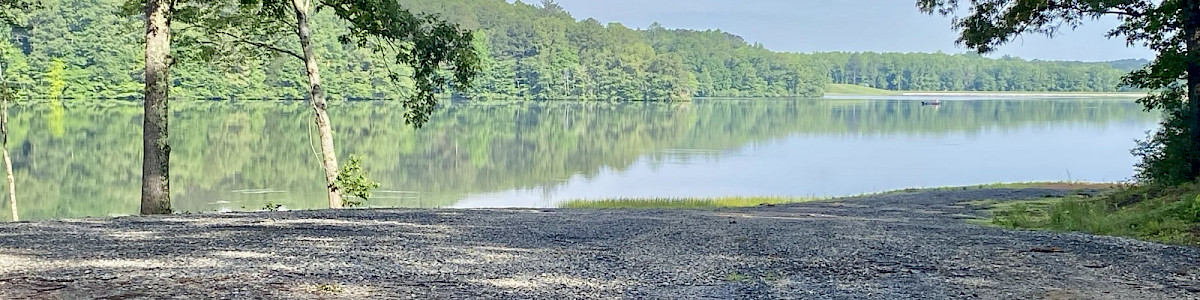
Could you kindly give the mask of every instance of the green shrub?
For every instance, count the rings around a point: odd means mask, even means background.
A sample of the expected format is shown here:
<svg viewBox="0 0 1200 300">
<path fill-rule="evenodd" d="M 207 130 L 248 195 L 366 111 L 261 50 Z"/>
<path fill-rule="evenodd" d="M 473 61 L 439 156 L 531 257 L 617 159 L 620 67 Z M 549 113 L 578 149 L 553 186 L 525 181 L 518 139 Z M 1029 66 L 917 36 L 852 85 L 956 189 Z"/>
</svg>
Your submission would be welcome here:
<svg viewBox="0 0 1200 300">
<path fill-rule="evenodd" d="M 371 190 L 378 188 L 381 184 L 367 178 L 365 172 L 362 167 L 362 157 L 358 155 L 351 155 L 349 161 L 343 165 L 336 179 L 336 184 L 343 192 L 343 194 L 355 196 L 359 200 L 353 200 L 345 199 L 344 204 L 349 207 L 355 207 L 363 205 L 371 196 Z"/>
</svg>

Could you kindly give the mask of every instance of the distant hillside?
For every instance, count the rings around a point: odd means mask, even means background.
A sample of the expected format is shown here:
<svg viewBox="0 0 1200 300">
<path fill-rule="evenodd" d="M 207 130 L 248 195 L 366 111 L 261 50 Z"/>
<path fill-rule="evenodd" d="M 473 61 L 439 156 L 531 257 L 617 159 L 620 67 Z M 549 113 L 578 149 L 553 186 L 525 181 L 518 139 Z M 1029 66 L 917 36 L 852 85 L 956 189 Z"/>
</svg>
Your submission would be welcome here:
<svg viewBox="0 0 1200 300">
<path fill-rule="evenodd" d="M 435 14 L 477 31 L 475 45 L 482 55 L 485 69 L 472 91 L 456 96 L 481 99 L 685 100 L 694 97 L 809 97 L 822 95 L 831 83 L 891 90 L 1043 91 L 1114 91 L 1121 75 L 1146 62 L 1136 60 L 1093 63 L 1029 61 L 1014 58 L 994 59 L 965 54 L 889 53 L 827 53 L 805 54 L 775 52 L 721 30 L 682 30 L 653 25 L 645 29 L 632 29 L 617 23 L 603 24 L 593 19 L 577 19 L 549 0 L 536 5 L 500 0 L 398 0 L 414 11 Z M 4 54 L 5 78 L 25 97 L 62 96 L 66 98 L 140 97 L 142 88 L 141 59 L 142 20 L 137 17 L 122 17 L 114 12 L 126 0 L 62 0 L 30 15 L 26 24 L 1 30 L 11 38 L 0 42 Z M 299 61 L 289 57 L 255 58 L 216 64 L 195 59 L 196 50 L 181 42 L 172 49 L 178 63 L 172 68 L 172 96 L 183 98 L 304 98 L 306 84 Z M 314 47 L 321 57 L 324 84 L 333 99 L 393 99 L 408 96 L 415 90 L 411 81 L 392 82 L 384 70 L 406 71 L 406 66 L 393 65 L 366 50 L 338 42 L 338 36 L 346 33 L 345 24 L 323 11 L 312 18 Z M 175 36 L 183 40 L 194 34 L 181 25 Z M 296 47 L 287 39 L 277 42 L 282 47 Z"/>
<path fill-rule="evenodd" d="M 1150 61 L 1145 59 L 1123 59 L 1125 60 L 1120 60 L 1105 62 L 1112 67 L 1125 72 L 1128 72 L 1140 69 L 1146 65 L 1150 63 Z"/>
<path fill-rule="evenodd" d="M 776 53 L 757 45 L 751 45 L 738 36 L 718 31 L 669 30 L 656 25 L 646 30 L 635 30 L 617 23 L 603 24 L 594 19 L 578 20 L 549 0 L 537 6 L 519 2 L 511 3 L 501 0 L 400 0 L 403 4 L 417 11 L 436 14 L 479 31 L 486 41 L 489 69 L 481 81 L 482 94 L 510 97 L 515 96 L 537 99 L 568 98 L 599 99 L 680 99 L 693 97 L 804 97 L 821 95 L 827 80 L 823 67 L 805 56 Z"/>
<path fill-rule="evenodd" d="M 449 0 L 437 1 L 401 0 L 407 5 L 419 11 L 438 14 L 481 31 L 489 38 L 494 67 L 488 75 L 488 82 L 500 82 L 499 77 L 520 83 L 502 94 L 540 98 L 571 97 L 596 98 L 628 98 L 620 94 L 606 93 L 598 96 L 588 92 L 591 86 L 619 86 L 642 77 L 651 90 L 659 86 L 673 90 L 672 95 L 684 93 L 701 97 L 750 97 L 809 96 L 821 94 L 830 82 L 890 90 L 955 91 L 1052 91 L 1107 92 L 1117 91 L 1121 76 L 1140 65 L 1137 60 L 1102 63 L 1031 61 L 1008 57 L 993 59 L 974 54 L 837 52 L 806 54 L 773 52 L 733 34 L 717 30 L 688 30 L 663 28 L 656 23 L 644 30 L 634 30 L 617 23 L 603 25 L 593 19 L 578 20 L 549 0 L 536 5 L 493 0 Z M 614 75 L 612 83 L 599 83 L 598 78 L 578 75 L 610 72 L 625 70 Z M 658 62 L 657 68 L 645 68 L 645 62 Z"/>
<path fill-rule="evenodd" d="M 993 59 L 974 54 L 842 52 L 811 54 L 819 61 L 824 62 L 828 69 L 828 75 L 833 83 L 846 84 L 892 90 L 943 91 L 1050 91 L 1073 92 L 1117 92 L 1120 79 L 1127 71 L 1115 68 L 1108 63 L 1096 63 L 1026 60 L 1010 57 Z"/>
</svg>

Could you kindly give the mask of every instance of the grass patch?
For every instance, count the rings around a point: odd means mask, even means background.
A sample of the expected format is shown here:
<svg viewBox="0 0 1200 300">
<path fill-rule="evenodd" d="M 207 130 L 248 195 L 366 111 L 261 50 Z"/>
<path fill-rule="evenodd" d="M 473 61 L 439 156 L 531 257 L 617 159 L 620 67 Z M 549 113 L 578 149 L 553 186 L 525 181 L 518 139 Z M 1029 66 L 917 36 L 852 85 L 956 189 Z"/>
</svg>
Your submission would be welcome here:
<svg viewBox="0 0 1200 300">
<path fill-rule="evenodd" d="M 996 183 L 962 186 L 932 187 L 912 188 L 860 194 L 848 197 L 848 198 L 887 195 L 903 193 L 938 191 L 959 191 L 983 189 L 1029 189 L 1033 188 L 1050 189 L 1069 191 L 1098 190 L 1110 190 L 1123 188 L 1129 186 L 1128 184 L 1118 183 L 1098 183 L 1071 181 L 1062 181 L 1060 182 L 1028 182 L 1006 183 Z"/>
<path fill-rule="evenodd" d="M 1171 244 L 1200 245 L 1200 185 L 1190 184 L 1175 187 L 1143 186 L 1120 188 L 1104 196 L 1091 198 L 1079 196 L 1037 199 L 1022 201 L 979 201 L 964 203 L 968 205 L 987 206 L 992 215 L 989 224 L 1005 227 L 1077 232 L 1128 237 Z"/>
<path fill-rule="evenodd" d="M 317 287 L 317 290 L 322 292 L 329 293 L 341 293 L 345 290 L 339 285 L 335 284 L 322 284 Z"/>
<path fill-rule="evenodd" d="M 806 197 L 720 197 L 716 198 L 629 198 L 594 200 L 571 200 L 558 205 L 563 208 L 589 208 L 593 209 L 614 208 L 637 208 L 650 209 L 673 208 L 685 209 L 710 208 L 749 207 L 764 205 L 771 205 L 817 201 L 826 198 Z"/>
<path fill-rule="evenodd" d="M 960 203 L 969 206 L 984 207 L 992 215 L 992 219 L 976 219 L 967 221 L 975 224 L 996 226 L 1008 228 L 1039 228 L 1032 225 L 1044 223 L 1053 206 L 1071 198 L 1083 198 L 1080 196 L 1072 196 L 1068 197 L 1049 197 L 1036 199 L 1012 201 L 980 200 Z"/>
<path fill-rule="evenodd" d="M 1008 188 L 1013 189 L 1036 188 L 1067 190 L 1073 190 L 1092 189 L 1103 190 L 1114 189 L 1123 187 L 1127 187 L 1127 184 L 1117 183 L 1100 183 L 1071 181 L 1061 181 L 1057 182 L 1026 182 L 1004 183 L 996 183 L 979 185 L 978 188 Z"/>
<path fill-rule="evenodd" d="M 830 94 L 840 94 L 863 95 L 899 95 L 900 92 L 869 87 L 849 84 L 829 84 L 826 89 L 825 93 Z"/>
<path fill-rule="evenodd" d="M 735 282 L 742 282 L 747 281 L 751 278 L 750 277 L 746 275 L 739 273 L 735 272 L 727 275 L 725 278 L 726 281 Z"/>
</svg>

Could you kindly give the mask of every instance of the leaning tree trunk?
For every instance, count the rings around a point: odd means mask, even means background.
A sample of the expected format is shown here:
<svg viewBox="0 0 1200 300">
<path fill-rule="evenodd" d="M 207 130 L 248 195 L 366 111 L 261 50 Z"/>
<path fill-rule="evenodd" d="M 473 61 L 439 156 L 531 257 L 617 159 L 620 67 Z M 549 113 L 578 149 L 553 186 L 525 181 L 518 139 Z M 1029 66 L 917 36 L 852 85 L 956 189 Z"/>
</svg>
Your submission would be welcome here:
<svg viewBox="0 0 1200 300">
<path fill-rule="evenodd" d="M 293 3 L 297 21 L 297 32 L 303 52 L 306 71 L 310 86 L 311 105 L 315 113 L 315 120 L 321 145 L 322 163 L 325 173 L 328 194 L 329 208 L 343 208 L 343 203 L 340 190 L 336 183 L 336 178 L 339 171 L 330 122 L 326 107 L 326 98 L 321 84 L 319 70 L 311 42 L 311 35 L 308 24 L 311 0 L 293 0 Z"/>
<path fill-rule="evenodd" d="M 10 206 L 12 221 L 20 221 L 16 202 L 15 189 L 15 180 L 11 160 L 7 146 L 8 130 L 7 107 L 11 94 L 8 90 L 3 78 L 3 69 L 0 65 L 0 85 L 4 85 L 3 91 L 4 95 L 0 95 L 0 151 L 2 154 L 6 170 L 6 179 L 8 190 L 8 201 Z"/>
<path fill-rule="evenodd" d="M 140 213 L 145 214 L 171 214 L 171 205 L 169 191 L 169 158 L 170 148 L 168 142 L 168 108 L 170 55 L 170 28 L 171 0 L 148 0 L 146 8 L 145 80 L 143 143 L 143 164 L 141 206 Z"/>
<path fill-rule="evenodd" d="M 6 170 L 6 180 L 8 188 L 8 195 L 12 219 L 14 222 L 20 220 L 16 201 L 15 190 L 15 180 L 13 172 L 12 163 L 7 146 L 8 129 L 7 122 L 7 112 L 8 98 L 6 95 L 0 104 L 0 135 L 4 136 L 0 138 L 0 150 L 2 150 L 2 154 Z"/>
</svg>

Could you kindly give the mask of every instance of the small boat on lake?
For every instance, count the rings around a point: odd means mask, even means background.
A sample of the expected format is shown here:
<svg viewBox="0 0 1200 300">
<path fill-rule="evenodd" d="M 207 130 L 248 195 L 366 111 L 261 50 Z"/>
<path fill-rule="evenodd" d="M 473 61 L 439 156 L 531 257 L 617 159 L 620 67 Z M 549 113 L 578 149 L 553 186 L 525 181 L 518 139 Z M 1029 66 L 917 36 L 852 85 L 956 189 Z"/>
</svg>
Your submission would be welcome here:
<svg viewBox="0 0 1200 300">
<path fill-rule="evenodd" d="M 931 105 L 936 106 L 941 104 L 940 100 L 936 99 L 932 100 L 921 101 L 921 105 Z"/>
</svg>

